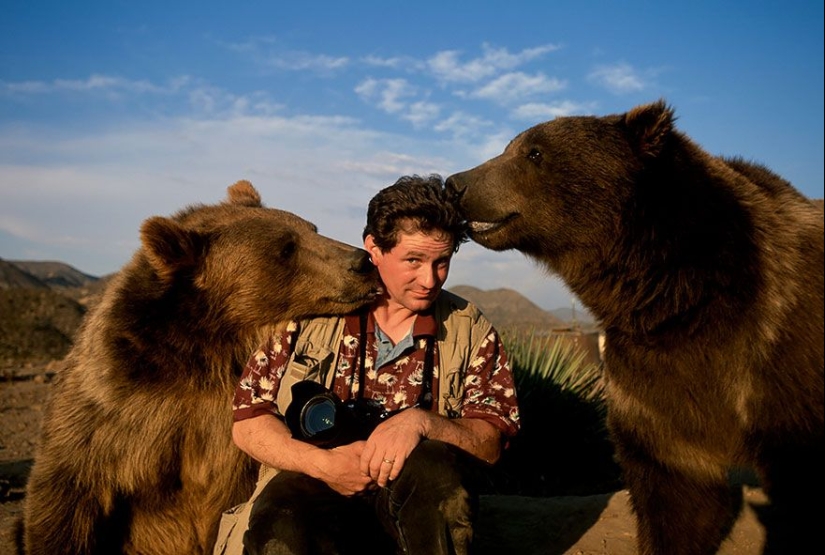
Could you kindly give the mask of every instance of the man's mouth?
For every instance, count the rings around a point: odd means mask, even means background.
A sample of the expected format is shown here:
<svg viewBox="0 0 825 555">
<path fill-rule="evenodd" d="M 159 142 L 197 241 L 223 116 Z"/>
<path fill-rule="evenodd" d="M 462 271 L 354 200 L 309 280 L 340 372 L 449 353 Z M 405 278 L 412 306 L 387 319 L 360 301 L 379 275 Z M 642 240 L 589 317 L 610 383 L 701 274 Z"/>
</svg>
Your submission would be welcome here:
<svg viewBox="0 0 825 555">
<path fill-rule="evenodd" d="M 413 294 L 417 299 L 422 300 L 433 300 L 437 296 L 437 292 L 433 291 L 419 291 L 417 292 L 413 292 Z"/>
</svg>

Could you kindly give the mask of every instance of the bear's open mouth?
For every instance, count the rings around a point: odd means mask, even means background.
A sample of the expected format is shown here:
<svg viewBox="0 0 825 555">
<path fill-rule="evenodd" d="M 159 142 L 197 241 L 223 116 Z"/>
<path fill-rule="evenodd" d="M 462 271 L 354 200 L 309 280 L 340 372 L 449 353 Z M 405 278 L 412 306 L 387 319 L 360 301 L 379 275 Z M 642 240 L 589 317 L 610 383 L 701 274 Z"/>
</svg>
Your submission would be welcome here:
<svg viewBox="0 0 825 555">
<path fill-rule="evenodd" d="M 482 233 L 493 229 L 500 226 L 501 224 L 497 222 L 469 222 L 469 226 L 472 231 L 476 233 Z"/>
<path fill-rule="evenodd" d="M 471 221 L 467 223 L 472 234 L 486 234 L 497 230 L 510 223 L 510 221 L 517 217 L 517 214 L 513 213 L 500 220 L 491 222 L 489 221 Z"/>
</svg>

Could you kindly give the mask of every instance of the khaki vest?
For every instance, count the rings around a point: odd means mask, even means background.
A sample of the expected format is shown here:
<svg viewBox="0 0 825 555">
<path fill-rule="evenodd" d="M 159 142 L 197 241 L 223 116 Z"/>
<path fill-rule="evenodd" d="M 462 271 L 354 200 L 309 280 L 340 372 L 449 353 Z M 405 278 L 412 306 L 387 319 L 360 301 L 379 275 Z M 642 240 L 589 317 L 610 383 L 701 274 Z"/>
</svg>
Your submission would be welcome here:
<svg viewBox="0 0 825 555">
<path fill-rule="evenodd" d="M 481 343 L 493 327 L 475 306 L 449 292 L 443 291 L 434 303 L 434 312 L 438 328 L 437 335 L 439 358 L 439 398 L 438 409 L 440 414 L 450 417 L 457 417 L 460 412 L 464 391 L 464 375 L 472 356 L 479 351 Z M 344 334 L 345 320 L 343 316 L 310 319 L 301 323 L 300 332 L 288 368 L 283 376 L 277 397 L 277 404 L 283 414 L 291 401 L 291 387 L 301 380 L 313 380 L 331 388 L 338 360 L 339 346 Z"/>
<path fill-rule="evenodd" d="M 434 314 L 438 327 L 436 338 L 439 347 L 438 380 L 439 386 L 438 410 L 440 414 L 453 418 L 460 414 L 464 392 L 464 376 L 475 355 L 492 329 L 492 325 L 475 306 L 443 289 L 434 304 Z M 338 359 L 338 353 L 345 326 L 345 317 L 334 316 L 311 319 L 301 322 L 300 331 L 289 365 L 282 379 L 277 397 L 277 405 L 283 413 L 291 401 L 291 386 L 302 380 L 313 380 L 331 387 Z M 242 537 L 247 527 L 252 505 L 269 480 L 277 473 L 277 469 L 262 465 L 254 493 L 249 500 L 223 513 L 213 555 L 243 555 Z"/>
</svg>

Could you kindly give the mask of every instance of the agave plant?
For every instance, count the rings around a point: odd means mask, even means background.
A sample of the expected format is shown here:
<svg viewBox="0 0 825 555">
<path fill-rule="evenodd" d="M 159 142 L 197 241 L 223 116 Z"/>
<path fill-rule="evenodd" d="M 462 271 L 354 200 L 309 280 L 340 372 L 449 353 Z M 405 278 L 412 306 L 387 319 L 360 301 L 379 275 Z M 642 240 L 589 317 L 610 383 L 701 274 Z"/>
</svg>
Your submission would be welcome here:
<svg viewBox="0 0 825 555">
<path fill-rule="evenodd" d="M 606 410 L 603 395 L 603 379 L 600 365 L 586 362 L 585 352 L 568 336 L 553 335 L 543 336 L 533 333 L 503 332 L 503 339 L 514 375 L 521 414 L 522 430 L 505 451 L 498 466 L 494 487 L 497 493 L 539 496 L 568 495 L 587 495 L 620 489 L 619 469 L 613 458 L 613 449 L 605 425 Z"/>
<path fill-rule="evenodd" d="M 585 352 L 565 335 L 548 335 L 540 336 L 534 331 L 527 335 L 515 333 L 505 333 L 503 337 L 512 369 L 515 373 L 516 385 L 522 402 L 547 386 L 548 382 L 556 389 L 574 394 L 582 399 L 603 408 L 603 382 L 600 365 L 585 362 Z"/>
</svg>

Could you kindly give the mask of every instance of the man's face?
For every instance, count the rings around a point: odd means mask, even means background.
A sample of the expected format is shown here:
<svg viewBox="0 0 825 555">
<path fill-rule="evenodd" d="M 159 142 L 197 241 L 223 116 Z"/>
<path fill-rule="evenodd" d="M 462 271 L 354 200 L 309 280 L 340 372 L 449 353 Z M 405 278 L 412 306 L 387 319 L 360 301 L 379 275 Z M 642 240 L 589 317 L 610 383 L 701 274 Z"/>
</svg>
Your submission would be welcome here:
<svg viewBox="0 0 825 555">
<path fill-rule="evenodd" d="M 398 243 L 390 251 L 382 252 L 374 243 L 370 235 L 365 240 L 365 247 L 377 268 L 385 288 L 389 303 L 399 305 L 415 313 L 428 309 L 438 295 L 448 275 L 450 262 L 453 251 L 453 241 L 450 235 L 435 230 L 429 234 L 419 231 L 409 233 L 401 231 L 398 237 Z"/>
</svg>

